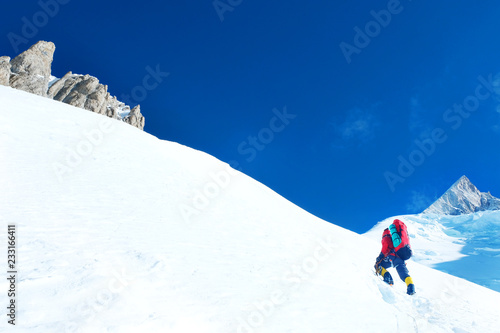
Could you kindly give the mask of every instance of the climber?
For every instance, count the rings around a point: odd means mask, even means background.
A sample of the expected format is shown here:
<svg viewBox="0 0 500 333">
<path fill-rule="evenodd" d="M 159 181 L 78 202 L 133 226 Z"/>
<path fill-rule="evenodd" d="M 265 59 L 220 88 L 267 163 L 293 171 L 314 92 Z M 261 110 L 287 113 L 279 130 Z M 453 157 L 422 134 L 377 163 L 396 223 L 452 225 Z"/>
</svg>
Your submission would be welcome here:
<svg viewBox="0 0 500 333">
<path fill-rule="evenodd" d="M 412 279 L 409 274 L 405 261 L 409 259 L 412 255 L 412 251 L 411 249 L 406 225 L 399 219 L 395 219 L 389 227 L 384 230 L 382 237 L 382 250 L 376 260 L 375 269 L 376 273 L 382 276 L 384 281 L 390 285 L 394 284 L 391 274 L 386 270 L 391 267 L 394 267 L 398 273 L 399 277 L 407 284 L 407 294 L 411 295 L 415 294 L 415 287 Z"/>
</svg>

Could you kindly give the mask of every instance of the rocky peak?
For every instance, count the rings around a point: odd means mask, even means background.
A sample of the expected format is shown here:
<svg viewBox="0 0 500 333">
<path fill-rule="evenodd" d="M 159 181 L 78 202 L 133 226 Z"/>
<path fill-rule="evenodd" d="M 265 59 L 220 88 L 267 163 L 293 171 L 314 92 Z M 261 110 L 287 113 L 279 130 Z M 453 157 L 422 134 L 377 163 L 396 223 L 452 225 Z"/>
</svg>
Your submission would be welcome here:
<svg viewBox="0 0 500 333">
<path fill-rule="evenodd" d="M 42 96 L 46 96 L 51 73 L 51 66 L 55 49 L 55 46 L 52 42 L 40 41 L 32 46 L 26 51 L 17 56 L 10 62 L 11 66 L 10 85 L 11 87 Z"/>
<path fill-rule="evenodd" d="M 119 101 L 108 92 L 108 86 L 101 84 L 96 77 L 89 75 L 80 75 L 69 72 L 60 79 L 55 78 L 51 76 L 51 66 L 55 50 L 55 46 L 52 42 L 40 41 L 12 60 L 8 57 L 0 57 L 0 84 L 6 85 L 35 94 L 46 97 L 126 122 L 142 130 L 144 129 L 145 120 L 138 105 L 131 110 L 129 106 Z"/>
<path fill-rule="evenodd" d="M 427 214 L 458 215 L 473 213 L 475 212 L 489 210 L 500 210 L 500 200 L 489 193 L 480 192 L 477 188 L 466 176 L 462 176 L 459 180 L 454 183 L 444 194 L 423 212 Z"/>
<path fill-rule="evenodd" d="M 124 121 L 135 127 L 142 128 L 144 127 L 144 118 L 141 113 L 140 110 L 140 105 L 135 106 L 130 112 L 124 119 Z"/>
</svg>

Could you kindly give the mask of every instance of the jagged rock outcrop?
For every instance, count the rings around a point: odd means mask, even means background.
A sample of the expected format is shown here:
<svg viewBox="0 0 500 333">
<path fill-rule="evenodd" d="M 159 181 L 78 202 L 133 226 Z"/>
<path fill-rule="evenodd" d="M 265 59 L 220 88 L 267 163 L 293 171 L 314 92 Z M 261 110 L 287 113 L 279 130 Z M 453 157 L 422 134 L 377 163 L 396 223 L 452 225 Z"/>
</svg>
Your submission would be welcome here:
<svg viewBox="0 0 500 333">
<path fill-rule="evenodd" d="M 136 106 L 131 112 L 130 107 L 119 101 L 115 96 L 111 96 L 108 91 L 108 86 L 101 84 L 97 78 L 89 75 L 75 75 L 69 71 L 65 76 L 54 83 L 48 90 L 48 97 L 81 108 L 113 118 L 122 120 L 142 130 L 143 130 L 145 121 L 140 111 L 140 105 Z"/>
<path fill-rule="evenodd" d="M 94 112 L 107 115 L 106 113 L 107 103 L 106 105 L 107 86 L 100 84 L 98 79 L 89 75 L 73 75 L 72 72 L 68 72 L 64 77 L 54 83 L 49 89 L 48 96 L 56 100 L 81 108 Z M 117 118 L 116 115 L 112 118 Z"/>
<path fill-rule="evenodd" d="M 129 114 L 129 115 L 124 118 L 124 121 L 128 123 L 133 126 L 140 128 L 144 128 L 145 122 L 145 120 L 140 111 L 140 105 L 138 105 L 132 109 Z"/>
<path fill-rule="evenodd" d="M 10 57 L 5 56 L 1 56 L 3 57 L 0 57 L 0 85 L 9 86 L 10 75 L 11 73 Z"/>
<path fill-rule="evenodd" d="M 10 85 L 11 87 L 42 96 L 46 96 L 51 73 L 51 66 L 55 49 L 55 46 L 52 42 L 40 41 L 32 46 L 26 51 L 17 56 L 10 62 L 11 66 Z"/>
<path fill-rule="evenodd" d="M 51 42 L 40 41 L 12 60 L 8 57 L 0 57 L 0 84 L 9 85 L 13 88 L 22 90 L 59 101 L 116 119 L 123 121 L 142 130 L 144 129 L 145 120 L 138 105 L 131 110 L 129 106 L 119 101 L 108 92 L 108 86 L 101 84 L 96 77 L 89 75 L 79 75 L 68 72 L 60 80 L 51 76 L 51 66 L 55 49 L 55 45 Z"/>
</svg>

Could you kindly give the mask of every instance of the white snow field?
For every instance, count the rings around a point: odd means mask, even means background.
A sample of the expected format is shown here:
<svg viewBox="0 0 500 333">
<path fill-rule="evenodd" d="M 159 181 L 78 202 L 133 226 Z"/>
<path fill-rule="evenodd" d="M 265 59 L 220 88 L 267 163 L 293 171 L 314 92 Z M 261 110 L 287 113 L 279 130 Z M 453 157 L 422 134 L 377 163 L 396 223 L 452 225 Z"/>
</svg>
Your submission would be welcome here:
<svg viewBox="0 0 500 333">
<path fill-rule="evenodd" d="M 0 330 L 20 332 L 298 332 L 500 332 L 500 293 L 410 261 L 408 265 L 418 293 L 409 297 L 403 282 L 397 279 L 393 287 L 385 285 L 373 272 L 374 261 L 380 250 L 380 243 L 321 220 L 292 204 L 268 188 L 208 155 L 175 143 L 160 140 L 127 124 L 45 98 L 0 86 L 0 250 L 7 254 L 7 225 L 16 225 L 17 270 L 15 327 L 8 323 L 7 311 L 9 282 L 4 278 L 0 284 L 0 300 L 4 313 L 1 317 Z M 6 276 L 8 271 L 6 254 L 1 265 Z"/>
</svg>

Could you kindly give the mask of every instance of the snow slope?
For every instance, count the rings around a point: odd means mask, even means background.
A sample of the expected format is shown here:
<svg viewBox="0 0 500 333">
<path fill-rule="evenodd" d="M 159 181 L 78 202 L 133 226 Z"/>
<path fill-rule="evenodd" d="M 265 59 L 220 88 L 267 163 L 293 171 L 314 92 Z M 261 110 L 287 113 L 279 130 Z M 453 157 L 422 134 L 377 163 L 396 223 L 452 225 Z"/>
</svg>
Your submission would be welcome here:
<svg viewBox="0 0 500 333">
<path fill-rule="evenodd" d="M 374 260 L 380 250 L 379 243 L 321 220 L 287 201 L 266 187 L 206 154 L 171 142 L 162 141 L 127 124 L 48 99 L 0 86 L 0 246 L 6 251 L 7 224 L 16 224 L 18 236 L 17 332 L 391 332 L 500 332 L 500 293 L 410 261 L 408 265 L 419 293 L 412 297 L 405 295 L 404 283 L 398 280 L 393 288 L 385 285 L 372 273 Z M 0 330 L 13 330 L 3 315 Z M 6 291 L 9 284 L 2 278 L 0 290 Z M 1 292 L 0 302 L 7 304 L 6 292 Z"/>
</svg>

